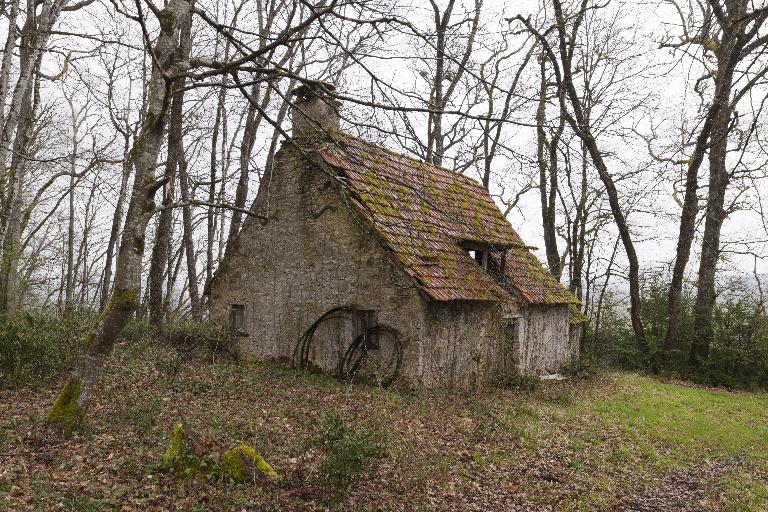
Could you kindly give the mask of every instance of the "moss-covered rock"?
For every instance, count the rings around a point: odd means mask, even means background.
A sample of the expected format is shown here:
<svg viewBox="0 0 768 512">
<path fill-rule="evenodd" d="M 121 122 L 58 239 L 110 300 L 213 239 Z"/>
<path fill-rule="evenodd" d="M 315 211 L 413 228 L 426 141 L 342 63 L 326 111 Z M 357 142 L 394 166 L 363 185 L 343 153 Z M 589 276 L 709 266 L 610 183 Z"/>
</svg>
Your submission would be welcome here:
<svg viewBox="0 0 768 512">
<path fill-rule="evenodd" d="M 185 476 L 195 476 L 201 474 L 201 467 L 202 457 L 196 451 L 192 441 L 187 431 L 182 423 L 176 423 L 173 429 L 165 452 L 163 456 L 162 463 L 163 468 L 170 472 Z"/>
<path fill-rule="evenodd" d="M 218 472 L 221 478 L 239 482 L 248 481 L 259 475 L 272 479 L 280 479 L 278 473 L 263 458 L 254 448 L 249 445 L 242 443 L 237 447 L 223 453 L 218 464 Z"/>
<path fill-rule="evenodd" d="M 66 434 L 70 434 L 74 430 L 80 425 L 82 418 L 81 410 L 78 401 L 81 385 L 80 380 L 70 376 L 65 383 L 56 400 L 49 411 L 46 417 L 46 423 L 60 426 Z"/>
</svg>

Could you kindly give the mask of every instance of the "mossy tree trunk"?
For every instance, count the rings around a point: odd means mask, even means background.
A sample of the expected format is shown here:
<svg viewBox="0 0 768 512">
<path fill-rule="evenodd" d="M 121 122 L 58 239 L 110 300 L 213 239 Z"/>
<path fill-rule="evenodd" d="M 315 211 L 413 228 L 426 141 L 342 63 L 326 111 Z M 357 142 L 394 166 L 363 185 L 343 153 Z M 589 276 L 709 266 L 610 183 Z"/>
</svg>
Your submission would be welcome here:
<svg viewBox="0 0 768 512">
<path fill-rule="evenodd" d="M 140 297 L 142 266 L 147 225 L 155 210 L 154 195 L 159 186 L 155 172 L 158 156 L 163 142 L 169 91 L 173 82 L 166 80 L 166 73 L 176 61 L 182 23 L 190 17 L 190 4 L 185 0 L 170 0 L 166 8 L 158 13 L 160 31 L 153 49 L 154 63 L 148 87 L 144 122 L 130 154 L 134 175 L 134 181 L 117 258 L 113 293 L 110 300 L 103 309 L 95 325 L 89 334 L 87 346 L 63 387 L 58 398 L 48 413 L 47 422 L 60 425 L 66 432 L 78 427 L 86 412 L 95 391 L 99 372 L 105 359 L 111 351 L 118 336 L 137 308 Z"/>
</svg>

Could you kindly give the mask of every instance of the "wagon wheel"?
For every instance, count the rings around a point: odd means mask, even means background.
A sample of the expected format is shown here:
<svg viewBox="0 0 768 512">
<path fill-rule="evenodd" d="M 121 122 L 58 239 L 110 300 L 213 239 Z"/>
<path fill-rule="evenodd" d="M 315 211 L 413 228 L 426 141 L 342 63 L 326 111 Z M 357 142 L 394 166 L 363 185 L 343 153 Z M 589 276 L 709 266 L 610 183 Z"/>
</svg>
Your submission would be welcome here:
<svg viewBox="0 0 768 512">
<path fill-rule="evenodd" d="M 302 335 L 299 339 L 293 353 L 292 361 L 294 366 L 302 370 L 306 368 L 309 361 L 309 357 L 316 330 L 325 322 L 330 320 L 339 319 L 352 320 L 351 314 L 355 309 L 346 305 L 329 310 L 316 320 Z"/>
<path fill-rule="evenodd" d="M 364 334 L 357 337 L 346 351 L 341 362 L 338 376 L 341 380 L 350 381 L 356 379 L 372 381 L 375 385 L 385 388 L 390 386 L 398 377 L 401 369 L 403 354 L 398 332 L 390 327 L 382 325 L 377 325 L 367 330 Z"/>
</svg>

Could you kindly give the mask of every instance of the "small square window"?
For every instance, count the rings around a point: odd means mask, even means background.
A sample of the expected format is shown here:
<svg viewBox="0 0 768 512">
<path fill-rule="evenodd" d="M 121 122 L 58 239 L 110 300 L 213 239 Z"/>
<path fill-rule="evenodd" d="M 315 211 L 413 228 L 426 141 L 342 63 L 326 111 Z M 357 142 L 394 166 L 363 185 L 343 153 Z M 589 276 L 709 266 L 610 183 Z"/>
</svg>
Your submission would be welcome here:
<svg viewBox="0 0 768 512">
<path fill-rule="evenodd" d="M 230 306 L 229 327 L 231 332 L 238 335 L 246 335 L 245 310 L 245 305 L 234 304 Z"/>
</svg>

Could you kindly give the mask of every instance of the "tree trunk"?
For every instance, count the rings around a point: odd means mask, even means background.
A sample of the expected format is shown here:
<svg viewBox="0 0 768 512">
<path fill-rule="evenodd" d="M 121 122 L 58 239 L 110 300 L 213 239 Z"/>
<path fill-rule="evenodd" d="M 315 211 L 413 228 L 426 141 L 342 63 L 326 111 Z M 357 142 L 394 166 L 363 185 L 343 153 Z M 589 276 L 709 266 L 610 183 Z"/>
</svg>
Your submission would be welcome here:
<svg viewBox="0 0 768 512">
<path fill-rule="evenodd" d="M 261 102 L 260 109 L 257 115 L 257 103 L 261 84 L 257 83 L 252 87 L 251 94 L 252 99 L 249 103 L 243 135 L 240 147 L 239 162 L 239 176 L 235 196 L 234 207 L 239 208 L 245 208 L 249 189 L 250 161 L 257 132 L 263 117 L 261 113 L 268 105 L 271 89 L 267 87 Z M 225 254 L 230 252 L 242 224 L 243 216 L 241 211 L 233 210 L 226 243 Z"/>
<path fill-rule="evenodd" d="M 70 158 L 70 180 L 68 194 L 68 204 L 69 208 L 68 213 L 67 242 L 66 270 L 65 285 L 65 301 L 64 308 L 69 309 L 72 305 L 74 290 L 74 257 L 75 223 L 75 190 L 77 182 L 76 169 L 78 146 L 78 135 L 76 115 L 74 109 L 71 109 L 72 119 L 72 154 Z"/>
<path fill-rule="evenodd" d="M 181 79 L 179 86 L 180 92 L 174 95 L 171 105 L 169 132 L 169 145 L 172 138 L 174 145 L 174 155 L 177 160 L 180 191 L 180 195 L 183 203 L 182 212 L 182 223 L 183 227 L 182 240 L 187 264 L 188 282 L 188 290 L 190 301 L 190 312 L 193 320 L 198 321 L 202 319 L 202 312 L 198 285 L 197 262 L 194 244 L 191 205 L 189 205 L 190 197 L 190 187 L 187 162 L 184 150 L 184 145 L 182 133 L 184 94 L 185 79 Z M 191 18 L 184 21 L 181 30 L 181 43 L 179 49 L 179 60 L 186 60 L 191 52 Z"/>
<path fill-rule="evenodd" d="M 107 303 L 110 294 L 113 260 L 116 247 L 118 244 L 119 235 L 122 222 L 124 204 L 126 199 L 128 183 L 131 172 L 130 147 L 130 133 L 127 129 L 125 133 L 125 146 L 123 159 L 121 182 L 110 231 L 110 235 L 106 252 L 104 272 L 100 295 L 100 310 L 103 310 Z"/>
<path fill-rule="evenodd" d="M 38 14 L 34 16 L 28 14 L 37 12 L 40 3 L 31 0 L 27 0 L 26 21 L 21 30 L 19 53 L 19 68 L 18 77 L 9 103 L 7 112 L 2 118 L 3 123 L 0 127 L 0 183 L 5 190 L 6 168 L 9 148 L 13 146 L 12 142 L 20 120 L 27 111 L 22 106 L 33 85 L 35 72 L 43 54 L 47 49 L 47 43 L 53 26 L 57 21 L 62 8 L 66 0 L 43 1 Z M 5 66 L 8 53 L 3 58 L 3 67 L 0 71 L 0 87 L 4 88 L 1 99 L 5 107 L 6 96 L 9 91 L 8 73 L 10 73 L 10 66 Z M 3 244 L 8 218 L 4 217 L 0 229 L 0 244 Z M 14 6 L 11 6 L 10 19 L 19 13 L 14 14 Z M 13 46 L 13 41 L 6 40 L 6 46 Z M 12 194 L 13 190 L 7 190 L 5 195 Z M 6 211 L 8 204 L 3 204 L 2 209 Z"/>
<path fill-rule="evenodd" d="M 171 249 L 171 240 L 173 228 L 173 210 L 167 207 L 160 212 L 151 259 L 148 280 L 149 295 L 148 300 L 149 321 L 153 326 L 158 327 L 165 321 L 166 312 L 164 297 L 165 276 Z M 175 98 L 174 98 L 169 119 L 168 142 L 168 151 L 164 175 L 163 198 L 162 205 L 168 207 L 174 202 L 174 190 L 178 158 L 177 154 L 179 143 L 178 139 L 182 136 L 181 118 L 177 120 L 174 114 Z"/>
<path fill-rule="evenodd" d="M 21 255 L 21 227 L 23 207 L 22 200 L 22 194 L 24 186 L 24 177 L 27 165 L 28 149 L 33 125 L 36 102 L 33 102 L 33 95 L 37 100 L 37 94 L 33 94 L 35 90 L 36 74 L 32 73 L 32 81 L 20 103 L 21 113 L 18 117 L 17 130 L 13 145 L 13 151 L 10 168 L 8 188 L 0 217 L 2 221 L 2 254 L 0 258 L 0 311 L 10 311 L 16 309 L 20 302 L 18 295 L 18 265 Z M 30 64 L 34 69 L 39 71 L 39 60 Z"/>
<path fill-rule="evenodd" d="M 587 210 L 587 204 L 588 196 L 587 189 L 588 185 L 587 174 L 587 159 L 588 157 L 586 148 L 582 142 L 581 149 L 580 197 L 573 223 L 571 234 L 572 240 L 570 254 L 570 280 L 569 289 L 581 301 L 584 295 L 583 290 L 582 279 L 584 266 L 586 239 L 586 229 L 589 213 Z"/>
<path fill-rule="evenodd" d="M 11 172 L 15 178 L 13 182 L 14 189 L 9 200 L 9 214 L 7 219 L 6 234 L 3 240 L 2 253 L 2 259 L 0 269 L 0 311 L 14 311 L 20 306 L 21 300 L 19 293 L 18 267 L 21 256 L 21 221 L 23 206 L 21 202 L 22 198 L 22 186 L 24 182 L 24 176 L 26 169 L 26 162 L 21 152 L 15 152 L 12 161 Z M 16 139 L 19 147 L 26 147 L 29 139 L 28 126 L 23 126 L 31 123 L 31 119 L 22 121 L 19 125 L 19 133 Z"/>
<path fill-rule="evenodd" d="M 731 111 L 729 105 L 736 65 L 742 58 L 741 53 L 746 43 L 744 32 L 746 24 L 734 21 L 741 18 L 746 13 L 746 2 L 739 0 L 728 5 L 728 22 L 723 28 L 719 43 L 716 46 L 715 55 L 717 67 L 714 77 L 715 93 L 704 120 L 688 165 L 683 206 L 675 262 L 668 299 L 668 325 L 663 347 L 665 351 L 670 351 L 676 345 L 679 332 L 679 304 L 682 293 L 683 279 L 695 233 L 695 224 L 698 207 L 697 189 L 698 185 L 698 172 L 707 150 L 707 144 L 725 144 L 724 153 L 727 148 L 727 126 Z M 725 129 L 725 140 L 714 140 L 719 136 L 715 131 Z M 710 210 L 708 199 L 707 222 L 710 222 Z M 716 227 L 718 243 L 720 227 Z M 715 127 L 718 122 L 721 126 Z M 723 168 L 725 163 L 723 155 Z M 712 161 L 710 154 L 710 166 Z"/>
<path fill-rule="evenodd" d="M 216 113 L 212 132 L 210 162 L 210 180 L 208 192 L 208 200 L 209 204 L 214 204 L 216 200 L 216 186 L 218 161 L 217 163 L 218 140 L 224 106 L 225 89 L 222 85 L 219 90 Z M 214 252 L 214 245 L 216 232 L 217 216 L 217 210 L 210 205 L 207 214 L 206 266 L 206 284 L 210 282 L 213 276 Z"/>
<path fill-rule="evenodd" d="M 706 147 L 710 137 L 713 121 L 721 116 L 727 102 L 733 75 L 733 68 L 728 73 L 724 64 L 718 80 L 716 95 L 697 139 L 697 143 L 689 163 L 686 175 L 685 190 L 675 260 L 668 298 L 668 324 L 663 347 L 665 351 L 669 351 L 676 345 L 679 332 L 679 307 L 685 270 L 690 257 L 690 252 L 695 234 L 695 224 L 698 211 L 698 172 L 706 152 Z"/>
<path fill-rule="evenodd" d="M 564 118 L 559 115 L 560 121 L 550 141 L 546 132 L 546 107 L 547 85 L 545 59 L 543 55 L 540 59 L 540 83 L 538 107 L 536 115 L 537 137 L 537 157 L 539 172 L 539 186 L 542 216 L 543 235 L 548 268 L 551 274 L 559 281 L 562 271 L 560 257 L 557 245 L 556 226 L 556 214 L 558 150 L 559 140 L 564 129 Z"/>
<path fill-rule="evenodd" d="M 698 366 L 708 358 L 710 345 L 714 336 L 712 318 L 716 298 L 715 279 L 720 250 L 720 238 L 722 225 L 726 217 L 724 207 L 725 197 L 730 178 L 726 165 L 729 126 L 732 108 L 722 108 L 713 123 L 709 156 L 709 187 L 701 255 L 698 273 L 698 282 L 694 313 L 693 336 L 689 361 Z"/>
<path fill-rule="evenodd" d="M 0 147 L 11 142 L 3 136 L 6 116 L 6 106 L 10 83 L 10 75 L 13 62 L 13 51 L 15 46 L 16 36 L 15 30 L 9 30 L 4 45 L 2 63 L 0 66 Z M 9 7 L 6 3 L 8 17 L 8 27 L 16 27 L 17 20 L 19 12 L 19 6 L 20 0 L 13 0 Z M 5 195 L 6 163 L 4 153 L 0 160 L 0 206 L 1 208 L 2 199 Z"/>
<path fill-rule="evenodd" d="M 565 18 L 560 0 L 554 0 L 553 5 L 557 23 L 559 60 L 562 65 L 562 75 L 559 80 L 564 90 L 560 92 L 561 113 L 566 119 L 576 135 L 580 138 L 585 145 L 592 161 L 605 188 L 613 218 L 618 230 L 629 263 L 630 311 L 631 322 L 638 348 L 643 355 L 650 354 L 650 348 L 646 339 L 641 314 L 641 308 L 639 274 L 640 269 L 639 262 L 625 214 L 622 209 L 615 184 L 597 144 L 580 98 L 573 82 L 571 54 L 568 49 L 568 36 L 566 32 Z M 573 117 L 568 111 L 565 101 L 566 97 L 573 109 Z M 556 59 L 553 53 L 550 58 Z"/>
<path fill-rule="evenodd" d="M 172 231 L 173 215 L 171 209 L 165 209 L 160 212 L 153 248 L 151 255 L 148 282 L 149 293 L 147 307 L 150 324 L 157 327 L 165 322 L 164 296 L 165 276 L 170 250 Z M 172 188 L 173 184 L 171 180 L 175 180 L 175 170 L 166 169 L 172 174 L 166 176 L 169 181 L 164 187 L 162 204 L 166 206 L 172 204 L 173 200 Z"/>
<path fill-rule="evenodd" d="M 179 163 L 180 192 L 184 205 L 182 209 L 183 233 L 183 242 L 187 264 L 189 299 L 190 297 L 190 312 L 193 320 L 198 321 L 202 319 L 202 310 L 198 286 L 197 261 L 194 243 L 191 207 L 188 203 L 190 199 L 189 192 L 190 190 L 187 166 L 187 162 L 182 149 L 182 154 Z"/>
<path fill-rule="evenodd" d="M 80 357 L 47 416 L 47 422 L 59 425 L 67 431 L 77 428 L 86 413 L 95 392 L 99 372 L 106 358 L 111 351 L 118 336 L 137 308 L 141 293 L 141 275 L 147 225 L 155 209 L 153 198 L 157 188 L 155 169 L 163 138 L 166 120 L 165 106 L 168 89 L 161 68 L 166 71 L 175 61 L 180 24 L 190 16 L 190 4 L 185 0 L 171 0 L 161 14 L 160 31 L 154 49 L 155 61 L 149 83 L 146 110 L 147 114 L 139 136 L 130 154 L 135 176 L 116 264 L 114 291 L 108 304 L 101 313 L 88 337 L 87 347 Z"/>
</svg>

